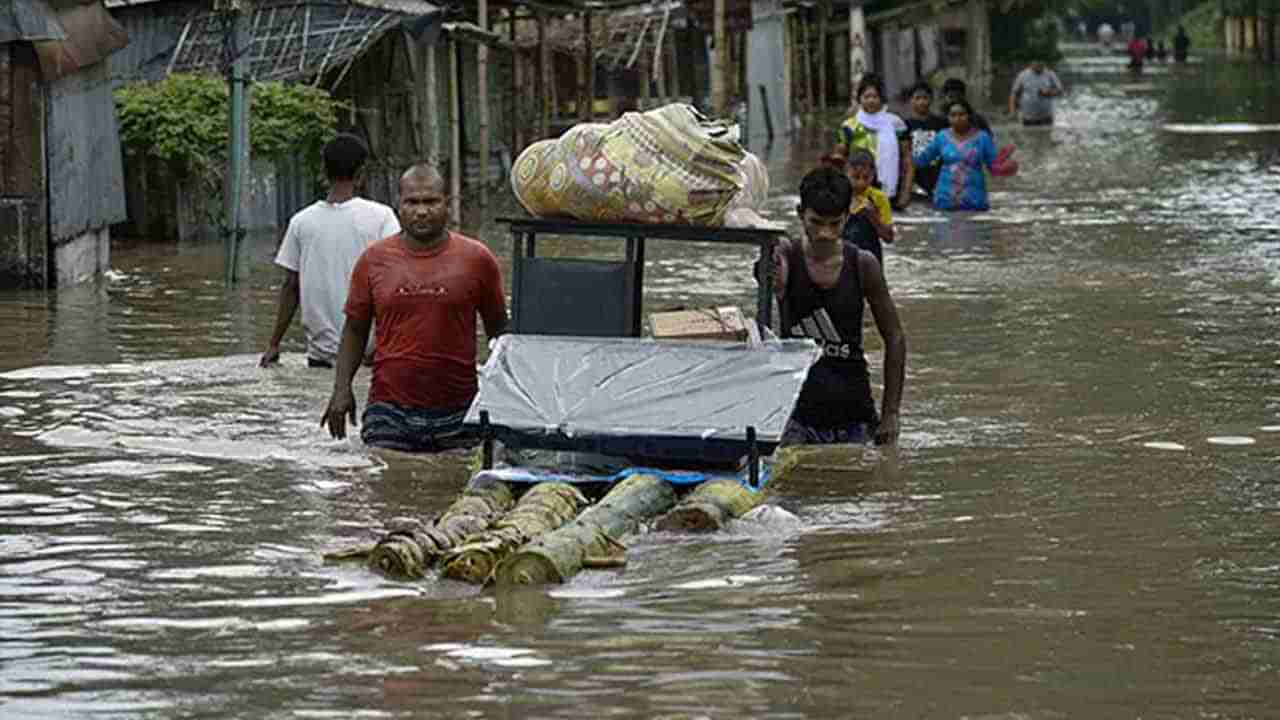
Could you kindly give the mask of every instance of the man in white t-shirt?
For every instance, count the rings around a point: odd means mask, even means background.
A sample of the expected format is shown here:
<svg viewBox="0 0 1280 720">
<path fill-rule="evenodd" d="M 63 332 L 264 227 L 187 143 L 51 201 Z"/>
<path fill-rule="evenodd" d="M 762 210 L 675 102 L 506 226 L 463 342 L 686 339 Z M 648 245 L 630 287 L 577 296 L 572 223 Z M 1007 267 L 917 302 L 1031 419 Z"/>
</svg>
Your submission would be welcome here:
<svg viewBox="0 0 1280 720">
<path fill-rule="evenodd" d="M 353 267 L 364 250 L 372 243 L 400 232 L 401 227 L 391 207 L 355 196 L 355 180 L 368 155 L 365 145 L 354 135 L 342 134 L 323 147 L 322 156 L 330 187 L 327 197 L 301 210 L 292 217 L 275 259 L 286 275 L 280 291 L 276 324 L 268 347 L 260 359 L 260 365 L 265 367 L 279 360 L 280 345 L 300 304 L 306 339 L 308 367 L 332 367 L 338 350 L 344 319 L 344 308 Z"/>
</svg>

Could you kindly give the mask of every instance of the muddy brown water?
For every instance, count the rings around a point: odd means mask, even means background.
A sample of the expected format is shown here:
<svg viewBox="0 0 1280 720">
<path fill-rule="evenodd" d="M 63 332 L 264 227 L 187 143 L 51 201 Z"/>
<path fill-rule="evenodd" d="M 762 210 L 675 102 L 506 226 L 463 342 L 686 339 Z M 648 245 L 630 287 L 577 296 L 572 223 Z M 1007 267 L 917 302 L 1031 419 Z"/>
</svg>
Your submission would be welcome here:
<svg viewBox="0 0 1280 720">
<path fill-rule="evenodd" d="M 254 367 L 275 311 L 270 237 L 248 249 L 244 284 L 226 291 L 217 246 L 117 244 L 111 278 L 95 287 L 0 296 L 0 710 L 4 717 L 600 718 L 604 717 L 1277 718 L 1280 686 L 1280 174 L 1255 169 L 1259 152 L 1280 145 L 1279 133 L 1166 132 L 1162 125 L 1280 121 L 1275 71 L 1210 63 L 1129 78 L 1116 58 L 1081 58 L 1061 68 L 1070 87 L 1053 130 L 1017 128 L 993 110 L 999 141 L 1018 144 L 1022 175 L 994 181 L 992 213 L 947 219 L 920 207 L 899 218 L 900 241 L 887 252 L 888 276 L 911 343 L 901 448 L 884 458 L 829 457 L 777 487 L 774 502 L 796 514 L 797 522 L 739 527 L 710 536 L 653 533 L 632 537 L 625 572 L 589 572 L 558 588 L 494 595 L 446 582 L 404 583 L 320 562 L 320 552 L 375 532 L 390 518 L 440 510 L 467 476 L 456 457 L 386 464 L 350 444 L 328 440 L 316 425 L 332 376 L 303 368 L 296 326 L 284 367 L 264 372 Z M 749 251 L 651 244 L 648 305 L 750 303 Z M 822 149 L 827 135 L 766 152 L 775 185 L 770 211 L 787 218 L 798 178 Z M 502 229 L 475 213 L 466 224 L 505 254 Z"/>
</svg>

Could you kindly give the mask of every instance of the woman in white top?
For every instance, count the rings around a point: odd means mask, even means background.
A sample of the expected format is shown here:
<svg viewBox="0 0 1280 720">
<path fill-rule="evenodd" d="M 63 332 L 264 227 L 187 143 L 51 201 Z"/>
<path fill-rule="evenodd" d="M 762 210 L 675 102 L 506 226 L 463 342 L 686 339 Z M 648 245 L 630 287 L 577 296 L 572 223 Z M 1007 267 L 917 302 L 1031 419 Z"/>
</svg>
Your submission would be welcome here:
<svg viewBox="0 0 1280 720">
<path fill-rule="evenodd" d="M 902 118 L 884 109 L 885 90 L 883 81 L 875 73 L 867 73 L 859 84 L 857 92 L 859 111 L 843 123 L 837 133 L 837 144 L 833 154 L 842 161 L 847 158 L 852 148 L 865 148 L 876 158 L 877 178 L 881 189 L 888 197 L 895 208 L 901 209 L 909 203 L 914 171 L 910 134 Z"/>
</svg>

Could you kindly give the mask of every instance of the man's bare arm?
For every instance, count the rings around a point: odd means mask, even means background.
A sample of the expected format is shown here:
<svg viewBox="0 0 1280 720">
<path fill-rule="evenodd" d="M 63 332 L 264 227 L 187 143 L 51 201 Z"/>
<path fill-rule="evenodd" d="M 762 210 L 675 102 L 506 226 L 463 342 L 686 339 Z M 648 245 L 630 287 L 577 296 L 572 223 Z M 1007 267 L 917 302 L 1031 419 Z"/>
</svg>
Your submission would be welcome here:
<svg viewBox="0 0 1280 720">
<path fill-rule="evenodd" d="M 871 254 L 864 251 L 859 253 L 859 270 L 866 298 L 885 346 L 883 375 L 884 385 L 881 408 L 881 425 L 876 438 L 878 444 L 896 444 L 899 431 L 899 412 L 903 390 L 905 372 L 906 340 L 895 305 L 890 295 L 880 265 Z"/>
<path fill-rule="evenodd" d="M 348 316 L 343 327 L 342 336 L 336 362 L 334 386 L 328 406 L 320 421 L 322 427 L 327 426 L 332 436 L 339 439 L 346 438 L 346 420 L 349 418 L 353 426 L 358 425 L 356 404 L 352 390 L 352 382 L 363 358 L 372 324 L 372 319 L 355 319 Z"/>
<path fill-rule="evenodd" d="M 269 345 L 260 360 L 260 366 L 265 367 L 279 360 L 280 345 L 295 315 L 300 302 L 300 285 L 298 272 L 291 270 L 285 269 L 283 282 L 279 294 L 276 322 Z"/>
</svg>

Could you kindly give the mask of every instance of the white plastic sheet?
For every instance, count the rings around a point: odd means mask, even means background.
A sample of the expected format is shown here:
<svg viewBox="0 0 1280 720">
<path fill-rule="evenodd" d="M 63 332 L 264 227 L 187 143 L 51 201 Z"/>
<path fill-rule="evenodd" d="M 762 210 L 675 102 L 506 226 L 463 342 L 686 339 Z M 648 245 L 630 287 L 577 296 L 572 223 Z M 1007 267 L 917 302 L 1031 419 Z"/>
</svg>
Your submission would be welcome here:
<svg viewBox="0 0 1280 720">
<path fill-rule="evenodd" d="M 810 366 L 818 358 L 818 348 L 809 340 L 775 342 L 752 348 L 736 343 L 676 342 L 629 338 L 589 338 L 525 335 L 503 335 L 481 372 L 480 391 L 467 414 L 468 425 L 480 425 L 482 411 L 488 411 L 490 426 L 504 443 L 527 448 L 570 449 L 644 458 L 723 460 L 740 457 L 745 452 L 748 426 L 754 428 L 761 452 L 769 453 L 779 441 Z"/>
</svg>

